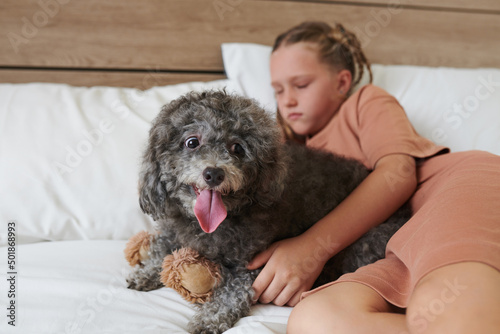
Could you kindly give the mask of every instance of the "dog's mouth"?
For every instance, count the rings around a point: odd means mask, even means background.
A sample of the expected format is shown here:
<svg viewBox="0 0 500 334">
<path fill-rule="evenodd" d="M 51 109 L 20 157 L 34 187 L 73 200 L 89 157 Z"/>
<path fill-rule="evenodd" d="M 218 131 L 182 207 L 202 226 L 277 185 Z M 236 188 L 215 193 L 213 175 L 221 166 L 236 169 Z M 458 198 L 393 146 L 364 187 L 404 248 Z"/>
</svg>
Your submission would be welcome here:
<svg viewBox="0 0 500 334">
<path fill-rule="evenodd" d="M 194 208 L 194 212 L 200 226 L 204 232 L 209 233 L 214 232 L 227 216 L 227 211 L 222 199 L 222 194 L 218 191 L 211 189 L 199 189 L 194 185 L 192 186 L 197 198 Z"/>
</svg>

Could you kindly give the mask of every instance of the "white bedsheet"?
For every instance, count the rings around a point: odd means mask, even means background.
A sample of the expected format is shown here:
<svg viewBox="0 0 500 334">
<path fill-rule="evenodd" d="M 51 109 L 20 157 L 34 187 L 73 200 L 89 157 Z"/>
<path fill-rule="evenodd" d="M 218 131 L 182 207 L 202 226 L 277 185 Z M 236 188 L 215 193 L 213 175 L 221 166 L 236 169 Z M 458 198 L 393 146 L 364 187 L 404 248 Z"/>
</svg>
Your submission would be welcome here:
<svg viewBox="0 0 500 334">
<path fill-rule="evenodd" d="M 193 314 L 193 307 L 172 290 L 165 288 L 145 293 L 127 289 L 125 279 L 130 268 L 124 259 L 123 250 L 127 239 L 138 231 L 151 228 L 153 221 L 140 211 L 136 188 L 141 158 L 151 121 L 165 103 L 192 90 L 227 88 L 254 97 L 271 112 L 275 106 L 267 68 L 270 48 L 252 45 L 227 45 L 223 50 L 226 69 L 229 79 L 205 83 L 193 83 L 153 88 L 143 92 L 133 89 L 106 87 L 85 88 L 54 84 L 0 84 L 0 333 L 44 334 L 51 333 L 185 333 L 186 324 Z M 483 149 L 500 155 L 500 69 L 480 69 L 470 70 L 373 65 L 374 82 L 398 98 L 419 133 L 457 151 L 472 149 Z M 266 305 L 253 306 L 251 315 L 240 320 L 228 334 L 284 333 L 291 308 Z M 15 298 L 10 295 L 7 224 L 11 222 L 15 224 L 17 241 Z M 8 325 L 10 301 L 15 301 L 15 327 Z"/>
<path fill-rule="evenodd" d="M 185 301 L 173 290 L 166 288 L 148 292 L 143 292 L 127 289 L 125 279 L 131 268 L 125 260 L 123 254 L 126 241 L 100 240 L 102 241 L 70 241 L 48 242 L 17 246 L 16 327 L 8 325 L 6 306 L 10 300 L 7 296 L 8 287 L 7 277 L 7 247 L 0 248 L 0 300 L 1 310 L 0 333 L 24 333 L 28 334 L 59 333 L 69 334 L 86 333 L 135 333 L 156 334 L 187 333 L 185 329 L 189 319 L 194 313 L 193 306 Z M 251 315 L 240 320 L 232 330 L 226 332 L 231 334 L 258 333 L 285 333 L 287 321 L 291 308 L 266 305 L 258 305 L 253 307 Z"/>
</svg>

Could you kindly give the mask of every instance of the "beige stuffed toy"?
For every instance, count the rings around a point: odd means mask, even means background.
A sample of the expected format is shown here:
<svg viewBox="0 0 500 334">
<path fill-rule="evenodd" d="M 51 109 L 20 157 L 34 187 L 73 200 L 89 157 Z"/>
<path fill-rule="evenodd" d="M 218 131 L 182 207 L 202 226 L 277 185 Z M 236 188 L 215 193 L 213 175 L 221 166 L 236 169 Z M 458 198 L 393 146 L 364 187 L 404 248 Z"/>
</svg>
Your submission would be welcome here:
<svg viewBox="0 0 500 334">
<path fill-rule="evenodd" d="M 196 251 L 190 248 L 180 248 L 164 258 L 160 281 L 167 287 L 172 288 L 178 292 L 184 299 L 192 303 L 204 303 L 209 299 L 213 292 L 213 288 L 217 286 L 221 279 L 220 270 L 218 265 L 203 257 Z M 142 231 L 130 238 L 124 251 L 125 257 L 131 266 L 140 265 L 149 258 L 148 252 L 153 235 L 145 231 Z"/>
</svg>

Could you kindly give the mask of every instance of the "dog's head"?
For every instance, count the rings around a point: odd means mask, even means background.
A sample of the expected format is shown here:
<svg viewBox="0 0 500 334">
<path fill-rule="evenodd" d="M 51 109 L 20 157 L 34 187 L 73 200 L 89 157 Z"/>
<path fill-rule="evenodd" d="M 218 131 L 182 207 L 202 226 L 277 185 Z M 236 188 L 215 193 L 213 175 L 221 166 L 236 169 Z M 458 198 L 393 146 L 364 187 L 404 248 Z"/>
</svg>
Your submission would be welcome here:
<svg viewBox="0 0 500 334">
<path fill-rule="evenodd" d="M 165 105 L 153 123 L 140 177 L 140 205 L 144 212 L 150 214 L 156 219 L 164 217 L 170 205 L 176 205 L 189 217 L 196 217 L 201 228 L 208 233 L 213 232 L 226 217 L 228 213 L 235 213 L 249 205 L 269 206 L 279 199 L 283 190 L 283 181 L 286 174 L 286 166 L 282 150 L 281 137 L 275 119 L 250 99 L 228 94 L 224 91 L 208 91 L 200 93 L 190 93 Z"/>
</svg>

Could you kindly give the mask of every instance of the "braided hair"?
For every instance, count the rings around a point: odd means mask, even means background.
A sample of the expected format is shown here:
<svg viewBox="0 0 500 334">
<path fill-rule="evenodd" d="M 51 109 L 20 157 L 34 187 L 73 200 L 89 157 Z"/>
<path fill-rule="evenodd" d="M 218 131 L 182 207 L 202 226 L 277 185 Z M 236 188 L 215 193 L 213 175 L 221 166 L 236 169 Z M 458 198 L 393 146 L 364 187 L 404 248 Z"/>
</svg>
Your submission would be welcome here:
<svg viewBox="0 0 500 334">
<path fill-rule="evenodd" d="M 350 72 L 353 79 L 347 95 L 351 93 L 353 87 L 357 85 L 361 80 L 366 69 L 369 75 L 369 82 L 372 83 L 372 73 L 370 64 L 363 52 L 359 41 L 355 34 L 345 29 L 341 24 L 337 23 L 332 27 L 328 24 L 323 22 L 304 22 L 283 33 L 276 38 L 272 51 L 276 51 L 279 47 L 302 42 L 316 44 L 320 61 L 335 70 L 341 70 L 346 69 Z M 283 130 L 286 139 L 301 143 L 305 143 L 305 138 L 301 136 L 296 135 L 286 123 L 278 112 L 278 122 Z"/>
</svg>

